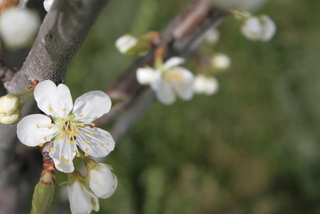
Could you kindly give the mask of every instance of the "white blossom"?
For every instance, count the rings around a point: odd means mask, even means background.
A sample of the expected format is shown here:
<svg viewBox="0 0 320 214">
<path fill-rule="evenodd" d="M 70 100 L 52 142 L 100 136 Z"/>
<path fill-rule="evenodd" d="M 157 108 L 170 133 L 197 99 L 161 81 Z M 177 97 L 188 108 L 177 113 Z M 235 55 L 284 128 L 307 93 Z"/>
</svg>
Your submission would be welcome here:
<svg viewBox="0 0 320 214">
<path fill-rule="evenodd" d="M 54 1 L 55 0 L 44 0 L 43 3 L 44 8 L 48 13 L 50 9 Z"/>
<path fill-rule="evenodd" d="M 247 18 L 241 28 L 241 30 L 244 36 L 249 39 L 252 40 L 268 41 L 273 37 L 276 32 L 276 26 L 274 22 L 266 15 L 263 15 L 259 16 L 254 16 Z"/>
<path fill-rule="evenodd" d="M 219 53 L 215 54 L 214 54 L 210 61 L 212 66 L 215 68 L 220 69 L 226 69 L 230 67 L 231 62 L 230 57 L 225 54 Z"/>
<path fill-rule="evenodd" d="M 79 181 L 75 180 L 71 185 L 67 187 L 68 196 L 70 204 L 71 213 L 74 214 L 90 214 L 92 210 L 97 211 L 99 211 L 100 207 L 99 206 L 99 201 L 97 196 L 93 193 Z"/>
<path fill-rule="evenodd" d="M 152 89 L 154 90 L 159 101 L 165 104 L 172 104 L 175 100 L 177 96 L 184 100 L 190 100 L 193 95 L 192 85 L 193 81 L 193 74 L 188 70 L 182 67 L 178 66 L 184 62 L 184 59 L 177 57 L 173 57 L 165 62 L 163 66 L 157 69 L 145 68 L 141 68 L 137 70 L 137 79 L 140 84 L 150 84 Z M 143 76 L 149 78 L 140 78 Z"/>
<path fill-rule="evenodd" d="M 115 191 L 117 187 L 118 183 L 117 177 L 114 174 L 109 168 L 107 164 L 99 163 L 98 163 L 90 169 L 89 170 L 88 174 L 89 178 L 89 186 L 93 193 L 100 198 L 106 199 L 107 198 L 111 197 Z"/>
<path fill-rule="evenodd" d="M 5 124 L 15 124 L 19 120 L 21 116 L 21 112 L 20 111 L 18 112 L 13 114 L 7 115 L 0 115 L 0 123 Z"/>
<path fill-rule="evenodd" d="M 86 156 L 103 157 L 107 155 L 114 149 L 115 143 L 110 134 L 106 131 L 96 127 L 92 122 L 96 119 L 107 113 L 111 107 L 111 100 L 103 91 L 92 91 L 85 94 L 76 99 L 73 106 L 71 94 L 67 86 L 63 84 L 55 85 L 52 81 L 46 80 L 38 84 L 34 91 L 34 96 L 38 106 L 47 116 L 41 114 L 37 114 L 26 116 L 18 123 L 17 130 L 18 137 L 23 144 L 34 147 L 34 146 L 41 145 L 49 141 L 53 141 L 53 146 L 49 153 L 50 157 L 54 160 L 55 166 L 58 170 L 68 173 L 74 170 L 73 162 L 72 161 L 78 151 L 77 146 L 84 151 Z"/>
<path fill-rule="evenodd" d="M 37 32 L 40 25 L 40 19 L 38 15 L 34 12 L 26 8 L 19 9 L 17 8 L 13 8 L 5 11 L 1 14 L 0 19 L 0 33 L 3 40 L 6 45 L 10 48 L 20 48 L 26 46 L 30 42 L 31 42 Z"/>
<path fill-rule="evenodd" d="M 219 85 L 217 79 L 214 77 L 208 77 L 200 74 L 196 76 L 194 81 L 193 88 L 194 92 L 200 94 L 212 95 L 212 94 L 216 93 L 219 87 Z"/>
</svg>

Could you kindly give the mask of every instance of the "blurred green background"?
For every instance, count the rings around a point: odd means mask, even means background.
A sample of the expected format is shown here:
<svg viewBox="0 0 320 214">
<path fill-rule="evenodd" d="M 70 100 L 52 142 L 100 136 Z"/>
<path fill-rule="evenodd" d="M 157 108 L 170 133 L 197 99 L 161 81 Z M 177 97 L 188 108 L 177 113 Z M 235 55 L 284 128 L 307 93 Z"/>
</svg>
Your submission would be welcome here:
<svg viewBox="0 0 320 214">
<path fill-rule="evenodd" d="M 100 200 L 101 209 L 99 213 L 116 214 L 227 214 L 320 213 L 320 63 L 320 0 L 271 0 L 256 14 L 267 14 L 277 23 L 277 32 L 273 40 L 267 43 L 249 41 L 240 34 L 240 25 L 232 16 L 227 17 L 220 27 L 221 37 L 215 50 L 229 55 L 233 61 L 230 71 L 217 76 L 220 84 L 219 92 L 212 96 L 198 95 L 188 102 L 178 101 L 171 106 L 165 106 L 155 100 L 144 116 L 117 142 L 116 149 L 107 158 L 107 163 L 112 165 L 119 180 L 119 185 L 116 192 L 110 199 Z M 122 56 L 114 47 L 115 40 L 123 34 L 130 32 L 138 36 L 150 30 L 161 31 L 177 13 L 183 10 L 191 0 L 118 0 L 110 2 L 103 12 L 84 46 L 74 59 L 69 69 L 66 81 L 75 97 L 90 90 L 105 90 L 119 74 L 134 61 L 135 57 Z"/>
</svg>

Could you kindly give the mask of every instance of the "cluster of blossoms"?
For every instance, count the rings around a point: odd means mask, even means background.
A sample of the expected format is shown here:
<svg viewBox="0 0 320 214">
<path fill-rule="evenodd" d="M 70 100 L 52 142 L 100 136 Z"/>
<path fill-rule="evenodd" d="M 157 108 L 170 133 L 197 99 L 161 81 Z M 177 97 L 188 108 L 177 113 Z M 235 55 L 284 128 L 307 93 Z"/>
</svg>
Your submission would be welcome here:
<svg viewBox="0 0 320 214">
<path fill-rule="evenodd" d="M 86 156 L 99 157 L 103 157 L 109 154 L 115 148 L 115 143 L 110 134 L 105 130 L 95 127 L 94 120 L 107 113 L 111 107 L 111 101 L 108 95 L 101 91 L 92 91 L 84 94 L 76 99 L 74 105 L 73 103 L 69 88 L 63 84 L 56 85 L 51 80 L 46 80 L 39 83 L 34 89 L 34 97 L 40 110 L 47 115 L 39 114 L 29 115 L 23 118 L 17 125 L 17 134 L 20 141 L 27 146 L 42 146 L 46 143 L 52 142 L 49 154 L 53 161 L 56 169 L 65 173 L 69 173 L 68 192 L 70 203 L 72 213 L 89 213 L 93 210 L 99 210 L 99 205 L 98 198 L 108 198 L 113 194 L 117 186 L 118 181 L 108 165 L 94 162 Z M 88 170 L 88 174 L 85 178 L 74 168 L 73 161 L 75 156 L 83 158 Z M 5 102 L 9 102 L 7 97 Z M 4 106 L 0 102 L 0 107 Z M 80 148 L 84 154 L 80 153 Z"/>
<path fill-rule="evenodd" d="M 13 50 L 21 48 L 26 46 L 30 44 L 34 38 L 37 32 L 40 25 L 40 19 L 38 15 L 35 11 L 31 10 L 26 7 L 27 0 L 21 0 L 17 5 L 17 1 L 7 0 L 3 0 L 0 4 L 0 34 L 3 41 L 7 48 L 13 49 Z"/>
</svg>

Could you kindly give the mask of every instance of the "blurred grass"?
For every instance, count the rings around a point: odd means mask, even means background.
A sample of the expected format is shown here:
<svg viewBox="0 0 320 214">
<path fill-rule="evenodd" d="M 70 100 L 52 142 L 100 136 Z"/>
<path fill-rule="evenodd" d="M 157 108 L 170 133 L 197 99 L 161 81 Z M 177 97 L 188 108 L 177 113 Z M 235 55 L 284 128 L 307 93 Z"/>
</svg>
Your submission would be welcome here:
<svg viewBox="0 0 320 214">
<path fill-rule="evenodd" d="M 228 54 L 232 59 L 232 66 L 229 72 L 218 76 L 220 87 L 218 94 L 211 96 L 196 96 L 189 102 L 178 101 L 173 106 L 163 106 L 156 100 L 144 115 L 117 144 L 115 151 L 108 156 L 107 161 L 112 165 L 119 180 L 118 191 L 109 199 L 100 201 L 101 209 L 99 213 L 154 214 L 188 214 L 199 213 L 206 214 L 217 213 L 238 214 L 255 213 L 259 214 L 288 213 L 320 213 L 320 166 L 319 162 L 320 136 L 320 74 L 319 70 L 320 36 L 320 1 L 316 0 L 303 1 L 299 0 L 273 0 L 258 12 L 268 14 L 277 24 L 277 33 L 274 39 L 267 43 L 247 41 L 240 33 L 238 24 L 231 16 L 221 24 L 221 38 L 215 50 Z M 84 46 L 74 59 L 70 68 L 66 81 L 75 97 L 90 90 L 104 89 L 135 59 L 118 53 L 114 46 L 115 39 L 128 32 L 140 35 L 149 30 L 161 31 L 171 19 L 191 1 L 179 0 L 133 0 L 129 1 L 119 0 L 110 2 L 98 21 Z"/>
</svg>

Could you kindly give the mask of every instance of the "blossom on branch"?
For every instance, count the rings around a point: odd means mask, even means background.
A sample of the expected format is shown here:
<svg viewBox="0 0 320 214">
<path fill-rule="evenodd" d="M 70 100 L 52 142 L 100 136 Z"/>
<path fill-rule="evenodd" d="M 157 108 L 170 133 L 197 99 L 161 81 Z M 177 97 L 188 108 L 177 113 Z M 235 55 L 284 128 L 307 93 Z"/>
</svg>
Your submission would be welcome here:
<svg viewBox="0 0 320 214">
<path fill-rule="evenodd" d="M 252 40 L 269 41 L 273 37 L 276 32 L 276 26 L 275 24 L 269 16 L 265 15 L 260 15 L 262 16 L 252 16 L 244 20 L 244 22 L 241 28 L 241 30 L 244 36 L 249 39 Z"/>
<path fill-rule="evenodd" d="M 163 64 L 156 69 L 150 68 L 139 68 L 137 71 L 136 76 L 139 83 L 145 85 L 150 85 L 153 90 L 154 90 L 159 101 L 163 103 L 168 105 L 174 103 L 176 96 L 180 97 L 183 100 L 189 100 L 192 98 L 193 94 L 192 86 L 194 77 L 192 73 L 188 70 L 182 67 L 178 66 L 184 62 L 184 58 L 174 57 L 169 59 Z"/>
<path fill-rule="evenodd" d="M 34 91 L 34 96 L 38 106 L 47 116 L 41 114 L 37 114 L 26 116 L 18 123 L 17 130 L 18 137 L 23 144 L 34 147 L 52 141 L 54 146 L 50 149 L 49 155 L 54 160 L 55 166 L 58 170 L 67 173 L 74 171 L 73 159 L 78 152 L 78 147 L 85 152 L 85 156 L 103 157 L 109 154 L 115 148 L 115 143 L 110 134 L 106 131 L 96 127 L 92 121 L 107 113 L 111 107 L 111 101 L 108 95 L 101 91 L 92 91 L 84 94 L 75 100 L 74 106 L 71 95 L 68 87 L 63 84 L 56 85 L 51 80 L 45 80 L 37 85 Z"/>
<path fill-rule="evenodd" d="M 44 8 L 48 13 L 50 9 L 54 1 L 55 0 L 44 0 L 43 4 Z"/>
</svg>

